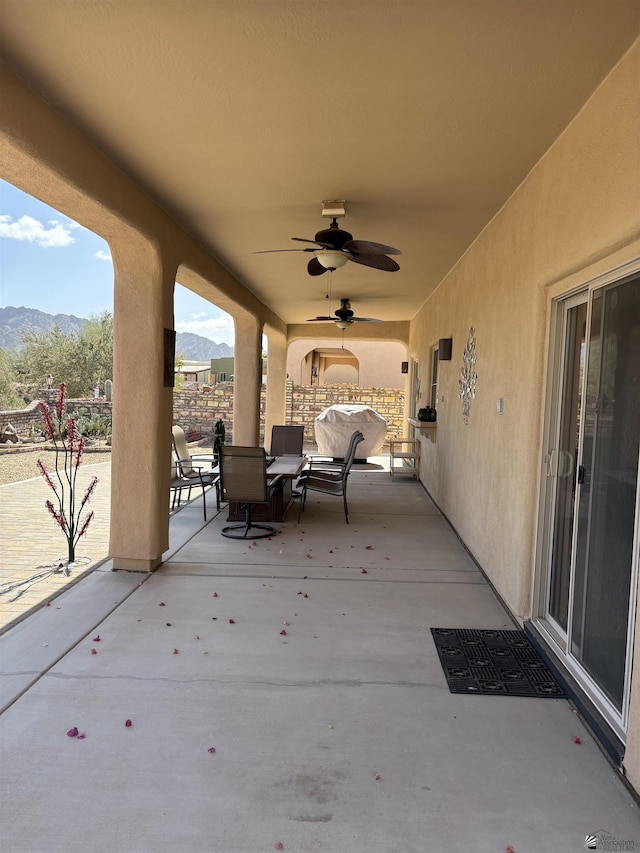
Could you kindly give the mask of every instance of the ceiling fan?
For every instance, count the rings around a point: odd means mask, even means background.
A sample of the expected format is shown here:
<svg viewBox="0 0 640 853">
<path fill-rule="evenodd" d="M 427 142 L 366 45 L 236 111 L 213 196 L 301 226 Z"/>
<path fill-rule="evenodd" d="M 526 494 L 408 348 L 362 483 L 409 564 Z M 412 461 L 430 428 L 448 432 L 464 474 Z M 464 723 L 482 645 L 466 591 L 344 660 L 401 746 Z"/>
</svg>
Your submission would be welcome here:
<svg viewBox="0 0 640 853">
<path fill-rule="evenodd" d="M 362 322 L 367 323 L 379 323 L 384 322 L 378 319 L 358 317 L 354 316 L 354 312 L 351 308 L 350 301 L 345 297 L 340 300 L 342 306 L 334 312 L 334 316 L 319 316 L 306 321 L 309 322 L 318 322 L 333 321 L 344 332 L 348 327 L 354 323 Z"/>
<path fill-rule="evenodd" d="M 350 261 L 376 269 L 387 271 L 396 271 L 400 268 L 397 262 L 387 255 L 402 255 L 400 250 L 386 245 L 368 241 L 354 240 L 352 234 L 339 228 L 337 219 L 345 214 L 344 202 L 323 202 L 323 216 L 333 217 L 330 226 L 316 233 L 313 240 L 294 237 L 292 240 L 314 244 L 317 248 L 308 248 L 273 250 L 266 250 L 254 253 L 287 252 L 295 251 L 313 253 L 314 257 L 310 259 L 307 268 L 309 275 L 317 276 L 339 268 Z"/>
</svg>

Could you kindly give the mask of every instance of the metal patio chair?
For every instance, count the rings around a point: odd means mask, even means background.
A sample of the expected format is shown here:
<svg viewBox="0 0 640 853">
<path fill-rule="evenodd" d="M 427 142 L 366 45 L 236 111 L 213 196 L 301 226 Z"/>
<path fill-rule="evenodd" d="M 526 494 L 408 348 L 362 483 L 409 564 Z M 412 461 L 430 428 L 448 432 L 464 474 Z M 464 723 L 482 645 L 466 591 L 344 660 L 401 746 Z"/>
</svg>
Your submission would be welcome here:
<svg viewBox="0 0 640 853">
<path fill-rule="evenodd" d="M 349 524 L 347 498 L 346 494 L 348 477 L 355 457 L 357 445 L 364 440 L 364 436 L 359 430 L 352 434 L 347 453 L 342 462 L 330 463 L 321 461 L 322 467 L 314 468 L 313 465 L 302 473 L 297 485 L 301 492 L 298 521 L 300 521 L 306 502 L 307 491 L 310 490 L 336 496 L 342 496 L 346 523 Z"/>
<path fill-rule="evenodd" d="M 184 490 L 188 491 L 187 501 L 191 495 L 191 487 L 202 487 L 204 520 L 206 521 L 206 488 L 214 487 L 216 495 L 216 509 L 220 510 L 219 474 L 211 470 L 215 457 L 210 454 L 194 455 L 190 454 L 184 430 L 175 424 L 172 428 L 173 456 L 172 474 L 170 484 L 170 489 L 173 495 L 171 508 L 175 509 L 177 498 L 177 506 L 180 506 L 181 495 Z"/>
<path fill-rule="evenodd" d="M 265 448 L 230 445 L 223 445 L 220 449 L 220 476 L 222 499 L 244 507 L 245 519 L 243 523 L 225 526 L 221 532 L 225 537 L 237 539 L 254 539 L 274 535 L 276 531 L 274 527 L 253 522 L 252 511 L 255 506 L 270 504 L 274 488 L 278 486 L 282 478 L 278 475 L 269 483 L 267 479 L 267 461 Z"/>
</svg>

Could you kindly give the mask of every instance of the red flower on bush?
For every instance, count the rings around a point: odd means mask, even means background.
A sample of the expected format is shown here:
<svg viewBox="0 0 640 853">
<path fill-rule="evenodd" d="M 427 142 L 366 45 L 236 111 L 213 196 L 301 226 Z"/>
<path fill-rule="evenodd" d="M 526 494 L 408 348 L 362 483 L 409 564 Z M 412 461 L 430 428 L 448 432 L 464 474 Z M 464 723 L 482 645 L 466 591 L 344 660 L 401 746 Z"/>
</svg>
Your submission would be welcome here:
<svg viewBox="0 0 640 853">
<path fill-rule="evenodd" d="M 65 409 L 66 385 L 61 383 L 58 390 L 55 411 L 53 415 L 48 404 L 41 402 L 39 407 L 44 419 L 45 432 L 54 445 L 55 455 L 54 465 L 55 473 L 49 471 L 41 459 L 37 461 L 37 468 L 55 495 L 55 501 L 47 500 L 45 506 L 66 537 L 68 548 L 68 563 L 74 562 L 76 545 L 81 536 L 85 534 L 94 514 L 90 512 L 82 519 L 82 514 L 98 483 L 97 477 L 93 477 L 78 506 L 77 500 L 76 479 L 85 445 L 84 439 L 78 430 L 75 418 L 65 418 Z"/>
</svg>

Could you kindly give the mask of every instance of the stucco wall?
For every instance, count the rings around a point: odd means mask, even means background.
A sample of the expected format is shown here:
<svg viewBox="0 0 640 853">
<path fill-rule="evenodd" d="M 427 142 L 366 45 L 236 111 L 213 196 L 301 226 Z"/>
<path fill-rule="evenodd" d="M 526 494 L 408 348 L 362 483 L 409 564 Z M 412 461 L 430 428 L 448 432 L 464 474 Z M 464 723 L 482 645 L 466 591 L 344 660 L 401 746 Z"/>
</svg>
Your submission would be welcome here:
<svg viewBox="0 0 640 853">
<path fill-rule="evenodd" d="M 421 478 L 516 615 L 529 616 L 540 464 L 549 289 L 565 279 L 569 287 L 638 254 L 640 165 L 638 155 L 638 42 L 626 56 L 454 268 L 412 322 L 410 353 L 419 360 L 422 389 L 428 386 L 429 349 L 441 337 L 453 335 L 453 361 L 441 363 L 437 436 L 435 443 L 422 440 Z M 477 340 L 477 390 L 468 425 L 464 425 L 458 390 L 463 351 L 470 328 L 474 326 Z M 496 400 L 504 398 L 504 415 L 496 415 Z"/>
<path fill-rule="evenodd" d="M 640 255 L 640 102 L 639 93 L 640 46 L 636 43 L 442 283 L 412 322 L 410 353 L 419 360 L 423 390 L 428 384 L 429 348 L 441 337 L 453 335 L 453 359 L 440 365 L 440 396 L 436 442 L 422 441 L 421 478 L 514 613 L 521 617 L 530 617 L 541 460 L 550 299 Z M 471 326 L 477 337 L 477 389 L 466 426 L 458 393 L 463 351 Z M 640 787 L 640 703 L 637 685 L 640 680 L 640 661 L 637 654 L 634 666 L 635 693 L 629 720 L 629 746 L 625 767 L 634 786 Z M 496 414 L 496 399 L 504 398 L 504 415 Z"/>
<path fill-rule="evenodd" d="M 401 372 L 401 362 L 407 360 L 406 347 L 402 344 L 394 342 L 364 341 L 347 340 L 350 330 L 345 333 L 345 350 L 352 354 L 358 361 L 360 386 L 368 388 L 388 388 L 405 389 L 405 376 Z M 302 385 L 309 383 L 309 376 L 302 373 L 302 362 L 306 355 L 314 349 L 340 349 L 340 344 L 335 340 L 327 339 L 325 340 L 303 340 L 293 341 L 289 346 L 287 357 L 287 374 L 294 383 Z"/>
</svg>

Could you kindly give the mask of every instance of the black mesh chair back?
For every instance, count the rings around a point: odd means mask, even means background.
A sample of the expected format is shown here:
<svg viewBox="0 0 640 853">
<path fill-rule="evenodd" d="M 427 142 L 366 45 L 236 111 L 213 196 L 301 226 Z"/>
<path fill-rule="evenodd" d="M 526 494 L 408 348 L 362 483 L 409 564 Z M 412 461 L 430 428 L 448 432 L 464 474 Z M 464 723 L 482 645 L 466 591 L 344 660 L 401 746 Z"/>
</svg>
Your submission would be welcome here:
<svg viewBox="0 0 640 853">
<path fill-rule="evenodd" d="M 298 456 L 303 456 L 304 426 L 292 425 L 274 425 L 272 429 L 270 449 L 271 456 L 283 456 L 287 455 Z"/>
<path fill-rule="evenodd" d="M 267 477 L 266 455 L 264 448 L 229 445 L 221 445 L 220 450 L 220 481 L 223 500 L 243 506 L 245 511 L 245 522 L 223 528 L 222 533 L 225 537 L 242 539 L 263 537 L 275 534 L 275 528 L 265 525 L 255 524 L 252 520 L 252 510 L 254 506 L 269 503 L 271 499 L 271 490 L 277 479 L 268 484 Z"/>
</svg>

